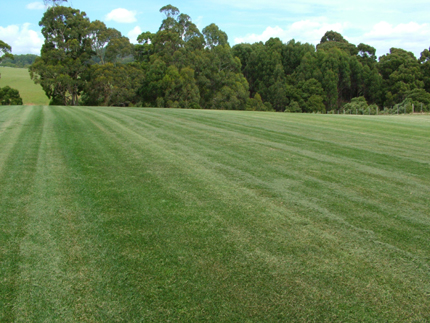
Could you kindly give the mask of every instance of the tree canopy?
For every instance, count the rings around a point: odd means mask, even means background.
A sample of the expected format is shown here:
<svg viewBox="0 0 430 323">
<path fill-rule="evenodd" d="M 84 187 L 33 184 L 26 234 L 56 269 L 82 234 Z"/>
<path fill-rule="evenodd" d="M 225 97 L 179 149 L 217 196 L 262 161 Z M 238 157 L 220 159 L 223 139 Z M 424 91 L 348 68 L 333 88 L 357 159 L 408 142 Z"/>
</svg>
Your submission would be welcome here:
<svg viewBox="0 0 430 323">
<path fill-rule="evenodd" d="M 163 6 L 160 10 L 164 17 L 157 32 L 145 31 L 137 37 L 138 44 L 134 45 L 116 29 L 107 27 L 102 21 L 91 21 L 84 12 L 60 5 L 62 1 L 49 1 L 53 6 L 47 9 L 40 23 L 45 40 L 40 56 L 30 67 L 31 75 L 35 82 L 41 85 L 53 104 L 128 105 L 189 108 L 279 111 L 319 113 L 344 111 L 365 102 L 370 107 L 389 108 L 408 99 L 427 108 L 430 89 L 430 51 L 425 49 L 418 60 L 413 54 L 402 49 L 392 48 L 389 53 L 377 58 L 375 48 L 367 44 L 352 44 L 339 33 L 334 31 L 325 32 L 317 46 L 292 40 L 284 44 L 279 38 L 272 38 L 264 43 L 240 44 L 230 47 L 227 34 L 213 23 L 200 30 L 188 15 L 171 5 Z M 8 54 L 11 48 L 3 46 L 3 53 Z"/>
<path fill-rule="evenodd" d="M 35 63 L 30 68 L 31 76 L 35 82 L 41 85 L 51 102 L 58 104 L 67 104 L 74 105 L 78 104 L 78 98 L 84 87 L 85 83 L 82 76 L 85 71 L 90 64 L 93 53 L 90 35 L 90 30 L 91 24 L 85 13 L 69 7 L 59 6 L 54 6 L 46 11 L 42 19 L 39 24 L 42 28 L 42 33 L 45 38 L 45 41 L 41 51 L 41 57 L 36 59 Z"/>
</svg>

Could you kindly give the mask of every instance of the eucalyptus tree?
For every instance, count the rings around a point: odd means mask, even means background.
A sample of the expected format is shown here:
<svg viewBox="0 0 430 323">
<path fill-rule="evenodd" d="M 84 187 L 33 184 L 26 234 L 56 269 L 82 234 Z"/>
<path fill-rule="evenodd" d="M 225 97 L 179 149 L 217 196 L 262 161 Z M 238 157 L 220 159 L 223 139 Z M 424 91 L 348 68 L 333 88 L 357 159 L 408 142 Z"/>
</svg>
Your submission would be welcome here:
<svg viewBox="0 0 430 323">
<path fill-rule="evenodd" d="M 140 62 L 145 75 L 139 93 L 142 100 L 145 105 L 192 108 L 197 107 L 219 109 L 245 109 L 246 101 L 249 97 L 248 84 L 241 72 L 239 59 L 234 56 L 228 42 L 227 34 L 214 24 L 205 27 L 201 33 L 188 15 L 180 12 L 178 8 L 171 5 L 161 7 L 160 11 L 165 16 L 157 33 L 145 32 L 138 36 L 138 43 L 135 47 L 134 56 Z"/>
<path fill-rule="evenodd" d="M 85 81 L 82 77 L 88 67 L 91 63 L 91 59 L 94 53 L 90 36 L 91 32 L 91 24 L 85 13 L 73 8 L 61 6 L 55 6 L 46 10 L 39 24 L 42 28 L 42 33 L 45 39 L 44 45 L 41 50 L 41 57 L 37 58 L 34 64 L 29 68 L 31 77 L 36 83 L 41 85 L 52 104 L 74 105 L 78 105 L 78 98 L 85 86 Z"/>
<path fill-rule="evenodd" d="M 327 50 L 334 47 L 338 48 L 347 52 L 351 54 L 351 55 L 355 55 L 359 52 L 358 51 L 357 47 L 353 44 L 349 43 L 340 33 L 333 31 L 327 31 L 321 39 L 320 43 L 317 46 L 317 50 Z"/>
<path fill-rule="evenodd" d="M 113 28 L 107 28 L 104 22 L 98 21 L 100 20 L 96 20 L 91 23 L 89 29 L 89 37 L 91 41 L 91 47 L 93 51 L 102 65 L 106 64 L 106 56 L 107 48 L 112 41 L 121 37 L 121 33 L 117 30 Z"/>
<path fill-rule="evenodd" d="M 383 88 L 385 95 L 385 106 L 389 106 L 395 103 L 399 103 L 406 99 L 408 94 L 411 90 L 424 88 L 425 84 L 423 80 L 422 67 L 412 52 L 410 52 L 397 48 L 391 48 L 389 53 L 380 57 L 378 65 L 378 69 L 383 79 Z"/>
<path fill-rule="evenodd" d="M 223 31 L 219 29 L 219 28 L 216 24 L 212 23 L 204 28 L 202 31 L 203 35 L 204 35 L 205 43 L 206 48 L 212 49 L 217 46 L 222 45 L 220 46 L 224 46 L 228 44 L 228 38 L 227 34 Z"/>
<path fill-rule="evenodd" d="M 286 75 L 290 75 L 294 73 L 294 72 L 301 63 L 304 56 L 308 53 L 312 54 L 315 53 L 315 46 L 308 43 L 297 42 L 293 39 L 284 44 L 282 51 L 282 64 Z"/>
</svg>

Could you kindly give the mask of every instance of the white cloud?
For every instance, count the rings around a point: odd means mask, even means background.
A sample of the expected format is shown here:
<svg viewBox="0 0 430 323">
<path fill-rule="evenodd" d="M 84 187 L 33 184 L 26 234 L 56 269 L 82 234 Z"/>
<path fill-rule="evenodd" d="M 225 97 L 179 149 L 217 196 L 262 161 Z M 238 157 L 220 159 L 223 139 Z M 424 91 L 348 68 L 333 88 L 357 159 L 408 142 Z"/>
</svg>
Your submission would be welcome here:
<svg viewBox="0 0 430 323">
<path fill-rule="evenodd" d="M 270 9 L 271 10 L 284 11 L 292 13 L 320 13 L 324 11 L 331 13 L 336 12 L 345 14 L 345 12 L 355 13 L 359 11 L 373 12 L 381 14 L 398 12 L 396 13 L 414 12 L 421 13 L 423 9 L 428 8 L 428 0 L 413 0 L 413 5 L 409 2 L 402 0 L 380 1 L 368 0 L 354 1 L 332 0 L 292 0 L 288 1 L 270 0 L 260 1 L 262 0 L 210 0 L 207 1 L 224 8 L 235 8 L 243 10 L 254 10 L 258 11 Z"/>
<path fill-rule="evenodd" d="M 274 27 L 268 27 L 260 34 L 249 34 L 244 37 L 234 38 L 235 44 L 242 43 L 252 43 L 261 41 L 264 42 L 273 37 L 279 37 L 282 41 L 287 42 L 292 39 L 303 42 L 308 42 L 315 45 L 319 43 L 321 38 L 325 33 L 326 31 L 333 30 L 342 33 L 347 25 L 339 23 L 331 24 L 324 22 L 325 18 L 321 18 L 318 20 L 302 20 L 294 23 L 288 26 L 284 29 L 278 26 Z"/>
<path fill-rule="evenodd" d="M 411 51 L 418 57 L 422 51 L 430 46 L 430 24 L 427 23 L 419 24 L 415 22 L 411 22 L 404 24 L 393 25 L 384 21 L 382 21 L 373 25 L 371 30 L 360 36 L 352 38 L 351 41 L 357 44 L 361 42 L 365 43 L 377 48 L 377 55 L 381 56 L 382 55 L 388 53 L 390 48 L 395 47 Z"/>
<path fill-rule="evenodd" d="M 22 25 L 10 25 L 6 27 L 0 27 L 0 39 L 1 39 L 12 47 L 12 54 L 40 54 L 40 50 L 43 43 L 43 38 L 40 33 L 30 29 L 30 23 L 25 23 Z"/>
<path fill-rule="evenodd" d="M 41 10 L 45 9 L 45 5 L 41 2 L 33 2 L 26 5 L 27 10 L 28 9 L 33 10 Z"/>
<path fill-rule="evenodd" d="M 135 28 L 130 31 L 129 31 L 127 35 L 130 40 L 130 42 L 136 44 L 137 42 L 137 38 L 142 32 L 141 28 L 138 26 L 135 27 Z"/>
<path fill-rule="evenodd" d="M 113 10 L 108 14 L 106 16 L 106 20 L 109 21 L 113 20 L 114 21 L 120 23 L 132 23 L 137 21 L 135 15 L 136 17 L 136 11 L 130 11 L 126 9 L 122 8 L 118 8 Z"/>
<path fill-rule="evenodd" d="M 413 52 L 418 58 L 422 51 L 430 46 L 430 23 L 425 23 L 421 24 L 412 22 L 394 25 L 384 21 L 369 26 L 368 30 L 362 30 L 362 33 L 353 37 L 348 37 L 348 28 L 355 27 L 347 23 L 337 23 L 333 24 L 327 23 L 325 18 L 320 18 L 315 20 L 302 20 L 294 23 L 284 28 L 278 26 L 274 27 L 269 26 L 260 34 L 249 34 L 243 37 L 238 37 L 234 39 L 235 44 L 244 43 L 264 42 L 273 37 L 278 37 L 284 42 L 294 39 L 301 42 L 306 42 L 317 45 L 326 31 L 333 30 L 341 33 L 350 42 L 357 45 L 361 43 L 369 44 L 377 49 L 377 55 L 381 56 L 389 52 L 389 49 L 393 47 L 401 48 Z"/>
</svg>

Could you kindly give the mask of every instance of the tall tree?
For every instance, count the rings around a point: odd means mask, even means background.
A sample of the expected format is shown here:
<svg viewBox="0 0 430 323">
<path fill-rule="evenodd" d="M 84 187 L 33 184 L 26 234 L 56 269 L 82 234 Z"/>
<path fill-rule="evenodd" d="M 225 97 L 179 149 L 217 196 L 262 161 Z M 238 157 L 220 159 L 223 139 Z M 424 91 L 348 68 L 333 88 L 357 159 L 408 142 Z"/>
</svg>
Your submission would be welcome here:
<svg viewBox="0 0 430 323">
<path fill-rule="evenodd" d="M 219 29 L 219 28 L 216 24 L 212 23 L 204 28 L 202 31 L 205 39 L 206 45 L 207 48 L 212 49 L 217 46 L 221 45 L 223 46 L 228 44 L 228 37 L 226 33 Z"/>
<path fill-rule="evenodd" d="M 357 46 L 359 61 L 363 64 L 370 65 L 368 66 L 372 65 L 376 63 L 376 49 L 372 46 L 361 43 Z"/>
<path fill-rule="evenodd" d="M 348 41 L 344 39 L 344 37 L 339 33 L 332 30 L 331 31 L 327 31 L 321 39 L 320 44 L 327 42 L 333 42 L 344 43 L 348 43 Z"/>
<path fill-rule="evenodd" d="M 85 13 L 69 7 L 55 6 L 46 11 L 39 25 L 43 27 L 42 31 L 45 41 L 41 51 L 41 55 L 30 68 L 30 74 L 32 78 L 36 83 L 41 84 L 46 94 L 51 100 L 51 104 L 77 105 L 79 96 L 84 88 L 85 82 L 82 76 L 91 63 L 91 58 L 94 53 L 92 49 L 91 32 L 91 24 Z"/>
<path fill-rule="evenodd" d="M 241 110 L 245 109 L 246 103 L 249 96 L 249 86 L 247 81 L 241 72 L 241 66 L 240 59 L 233 56 L 233 53 L 228 43 L 219 42 L 211 42 L 212 46 L 207 46 L 204 51 L 200 51 L 200 55 L 198 55 L 198 63 L 196 67 L 197 83 L 199 87 L 201 98 L 201 106 L 204 108 L 217 109 L 236 109 Z M 211 25 L 211 30 L 219 30 L 218 27 Z M 221 36 L 225 32 L 220 32 Z M 209 38 L 214 40 L 214 37 Z M 206 27 L 204 30 L 207 31 Z"/>
<path fill-rule="evenodd" d="M 323 37 L 322 37 L 320 42 L 317 46 L 317 50 L 330 50 L 330 49 L 335 47 L 347 52 L 352 55 L 356 55 L 358 53 L 358 49 L 357 48 L 354 44 L 350 44 L 340 33 L 333 31 L 327 31 Z"/>
<path fill-rule="evenodd" d="M 105 24 L 98 20 L 94 20 L 91 24 L 89 28 L 89 37 L 91 40 L 91 45 L 92 49 L 102 65 L 106 63 L 106 56 L 107 48 L 112 41 L 121 37 L 121 33 L 117 30 L 112 28 L 107 28 Z"/>
<path fill-rule="evenodd" d="M 133 54 L 134 46 L 132 45 L 127 37 L 121 36 L 122 37 L 115 38 L 111 40 L 106 48 L 106 52 L 105 57 L 107 62 L 116 63 L 122 59 L 126 57 L 130 56 Z"/>
<path fill-rule="evenodd" d="M 282 53 L 282 64 L 286 75 L 292 74 L 297 68 L 300 64 L 304 56 L 308 53 L 313 54 L 315 51 L 315 46 L 308 43 L 303 44 L 292 39 L 287 44 L 283 46 Z"/>
<path fill-rule="evenodd" d="M 409 91 L 416 89 L 424 88 L 424 85 L 422 71 L 420 64 L 412 52 L 409 52 L 402 49 L 395 48 L 391 48 L 389 53 L 379 58 L 378 68 L 383 80 L 383 89 L 388 97 L 386 100 L 385 106 L 389 106 L 393 103 L 400 103 L 406 98 Z"/>
</svg>

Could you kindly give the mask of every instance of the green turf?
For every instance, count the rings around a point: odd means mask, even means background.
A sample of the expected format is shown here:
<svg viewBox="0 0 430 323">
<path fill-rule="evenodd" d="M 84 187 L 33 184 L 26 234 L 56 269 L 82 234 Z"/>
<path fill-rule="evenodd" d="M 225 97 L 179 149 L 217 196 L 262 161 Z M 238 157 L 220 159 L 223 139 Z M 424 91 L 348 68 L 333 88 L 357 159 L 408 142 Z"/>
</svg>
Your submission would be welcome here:
<svg viewBox="0 0 430 323">
<path fill-rule="evenodd" d="M 45 93 L 40 85 L 36 85 L 31 79 L 27 68 L 20 68 L 0 67 L 0 72 L 1 76 L 0 83 L 0 87 L 9 86 L 19 91 L 25 105 L 46 105 L 50 102 Z"/>
<path fill-rule="evenodd" d="M 351 116 L 157 109 L 62 107 L 0 107 L 0 321 L 59 322 L 152 322 L 179 321 L 246 322 L 341 322 L 425 322 L 430 320 L 430 116 Z"/>
</svg>

